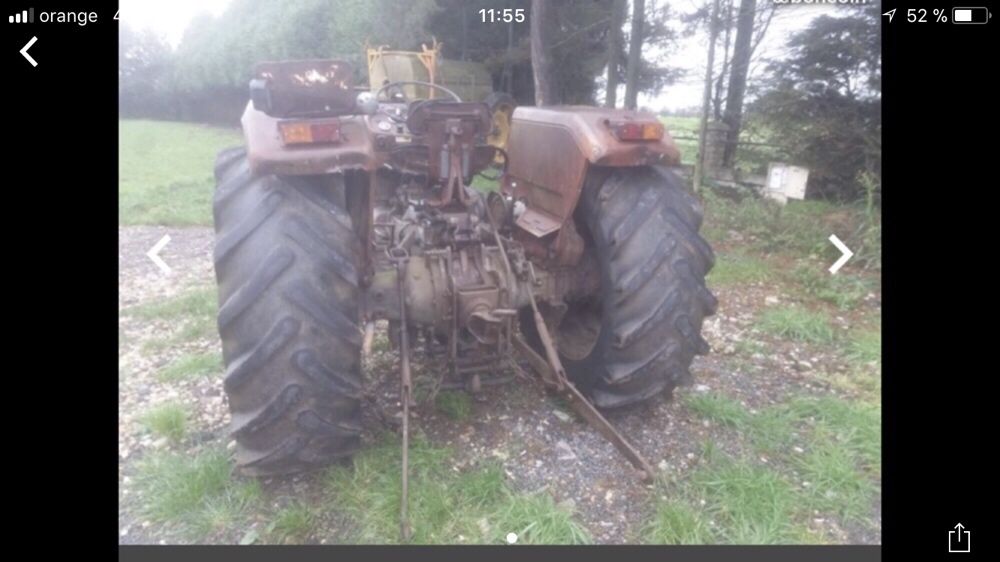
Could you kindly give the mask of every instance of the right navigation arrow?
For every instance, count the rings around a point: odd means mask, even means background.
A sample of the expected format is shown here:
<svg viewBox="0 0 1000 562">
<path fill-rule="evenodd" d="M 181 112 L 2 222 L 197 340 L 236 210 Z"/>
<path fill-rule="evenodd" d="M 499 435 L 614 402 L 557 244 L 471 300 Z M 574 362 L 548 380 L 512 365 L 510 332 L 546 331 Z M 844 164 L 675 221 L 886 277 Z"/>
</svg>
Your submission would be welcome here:
<svg viewBox="0 0 1000 562">
<path fill-rule="evenodd" d="M 831 235 L 828 240 L 837 247 L 841 251 L 842 255 L 835 263 L 830 266 L 829 271 L 832 274 L 836 274 L 837 272 L 854 254 L 836 235 Z"/>
</svg>

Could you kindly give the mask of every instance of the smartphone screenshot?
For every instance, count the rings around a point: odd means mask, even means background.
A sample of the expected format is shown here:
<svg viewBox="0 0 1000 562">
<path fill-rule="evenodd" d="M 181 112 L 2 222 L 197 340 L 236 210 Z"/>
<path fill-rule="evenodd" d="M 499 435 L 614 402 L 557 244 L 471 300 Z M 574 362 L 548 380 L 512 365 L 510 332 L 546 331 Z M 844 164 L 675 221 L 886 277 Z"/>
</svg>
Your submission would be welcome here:
<svg viewBox="0 0 1000 562">
<path fill-rule="evenodd" d="M 476 545 L 507 556 L 515 546 L 616 546 L 648 556 L 736 559 L 751 545 L 767 545 L 763 559 L 882 559 L 914 547 L 931 556 L 969 558 L 989 547 L 989 529 L 976 512 L 977 428 L 970 399 L 982 376 L 965 356 L 980 336 L 964 314 L 984 300 L 959 247 L 978 236 L 976 178 L 990 144 L 972 140 L 989 131 L 987 37 L 994 37 L 992 7 L 866 0 L 179 0 L 125 0 L 107 5 L 7 5 L 8 88 L 23 97 L 18 149 L 67 179 L 39 188 L 82 224 L 74 231 L 102 238 L 101 265 L 75 266 L 72 275 L 90 279 L 105 339 L 86 346 L 109 351 L 90 368 L 107 419 L 117 395 L 117 544 L 123 557 L 168 545 L 366 545 Z M 111 291 L 117 292 L 117 383 L 110 378 Z M 111 237 L 117 238 L 117 285 L 111 279 Z"/>
</svg>

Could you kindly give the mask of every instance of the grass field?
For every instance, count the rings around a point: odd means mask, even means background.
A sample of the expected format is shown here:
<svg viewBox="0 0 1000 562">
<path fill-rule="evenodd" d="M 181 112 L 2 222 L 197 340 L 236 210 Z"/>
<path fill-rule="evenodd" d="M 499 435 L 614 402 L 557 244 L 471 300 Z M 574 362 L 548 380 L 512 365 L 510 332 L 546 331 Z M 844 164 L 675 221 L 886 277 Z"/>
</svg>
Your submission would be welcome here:
<svg viewBox="0 0 1000 562">
<path fill-rule="evenodd" d="M 696 159 L 700 124 L 700 117 L 661 116 L 660 119 L 674 139 L 681 152 L 681 162 L 686 165 L 693 165 Z M 765 174 L 769 162 L 785 160 L 787 156 L 782 149 L 775 146 L 741 144 L 738 148 L 735 157 L 735 167 L 745 174 Z M 772 138 L 767 127 L 751 120 L 745 124 L 740 137 L 741 141 L 750 141 L 760 143 L 773 143 L 780 144 L 779 139 Z"/>
<path fill-rule="evenodd" d="M 697 154 L 698 141 L 690 139 L 697 139 L 699 135 L 699 129 L 700 119 L 696 117 L 665 116 L 659 118 L 669 133 L 674 139 L 681 152 L 681 162 L 686 165 L 693 165 Z M 683 139 L 679 139 L 675 137 L 686 137 Z"/>
<path fill-rule="evenodd" d="M 126 225 L 140 224 L 182 226 L 211 224 L 211 197 L 214 186 L 213 165 L 216 153 L 226 147 L 241 144 L 243 139 L 237 130 L 180 123 L 139 120 L 119 120 L 119 224 Z"/>
<path fill-rule="evenodd" d="M 636 543 L 806 543 L 878 541 L 881 476 L 881 339 L 878 271 L 849 264 L 834 277 L 824 270 L 838 255 L 825 241 L 830 232 L 855 232 L 863 217 L 856 208 L 805 200 L 780 209 L 761 201 L 732 202 L 706 192 L 704 233 L 718 253 L 707 283 L 720 300 L 719 313 L 706 323 L 705 333 L 714 351 L 692 368 L 699 389 L 681 389 L 667 408 L 672 433 L 682 433 L 695 453 L 667 453 L 654 486 L 638 488 L 625 541 Z M 204 276 L 166 296 L 141 300 L 120 309 L 121 356 L 132 362 L 119 370 L 120 386 L 153 387 L 155 399 L 137 401 L 125 430 L 138 449 L 121 462 L 124 509 L 157 541 L 225 543 L 392 543 L 398 541 L 399 439 L 392 431 L 381 431 L 350 467 L 333 467 L 285 488 L 233 474 L 221 392 L 222 361 L 215 323 L 217 300 L 209 265 Z M 551 489 L 524 488 L 510 475 L 520 460 L 471 452 L 480 436 L 461 447 L 435 441 L 432 432 L 418 432 L 411 450 L 411 511 L 418 522 L 414 543 L 504 543 L 506 532 L 517 531 L 520 543 L 596 543 L 601 527 L 586 523 L 589 503 L 559 500 Z M 121 120 L 120 224 L 125 225 L 211 225 L 212 163 L 217 150 L 241 142 L 235 131 L 188 124 Z M 461 390 L 437 393 L 432 409 L 448 427 L 471 428 L 485 411 L 497 413 L 498 404 L 480 405 Z M 697 125 L 697 119 L 671 120 L 671 132 Z M 566 424 L 572 433 L 584 425 Z"/>
</svg>

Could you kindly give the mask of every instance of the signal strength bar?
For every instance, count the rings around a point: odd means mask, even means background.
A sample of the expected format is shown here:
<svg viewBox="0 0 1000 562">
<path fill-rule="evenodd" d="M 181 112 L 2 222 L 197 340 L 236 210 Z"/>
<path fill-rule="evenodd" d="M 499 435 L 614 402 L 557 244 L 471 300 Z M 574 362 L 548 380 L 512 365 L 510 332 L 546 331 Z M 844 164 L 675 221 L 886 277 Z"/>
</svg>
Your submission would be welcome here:
<svg viewBox="0 0 1000 562">
<path fill-rule="evenodd" d="M 33 23 L 33 8 L 29 8 L 28 10 L 23 10 L 22 12 L 9 16 L 9 23 Z"/>
</svg>

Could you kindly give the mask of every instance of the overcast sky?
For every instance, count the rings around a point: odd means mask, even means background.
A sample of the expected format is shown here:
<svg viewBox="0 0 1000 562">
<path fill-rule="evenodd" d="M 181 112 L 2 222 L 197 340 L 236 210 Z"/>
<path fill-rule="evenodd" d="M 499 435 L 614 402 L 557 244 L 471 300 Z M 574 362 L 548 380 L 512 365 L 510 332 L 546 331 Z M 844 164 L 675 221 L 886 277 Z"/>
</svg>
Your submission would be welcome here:
<svg viewBox="0 0 1000 562">
<path fill-rule="evenodd" d="M 149 29 L 160 35 L 176 48 L 187 25 L 197 14 L 208 13 L 218 17 L 232 0 L 120 0 L 120 18 L 134 29 Z M 640 95 L 640 104 L 657 110 L 663 108 L 673 110 L 700 105 L 707 57 L 706 38 L 704 33 L 681 41 L 672 56 L 677 60 L 667 61 L 668 65 L 683 68 L 687 73 L 678 83 L 668 88 L 654 98 Z M 835 5 L 781 5 L 756 56 L 763 57 L 780 57 L 786 40 L 792 32 L 804 28 L 816 16 L 825 13 L 834 15 L 845 8 Z M 671 0 L 670 5 L 679 13 L 694 11 L 704 0 Z M 721 58 L 721 43 L 717 48 L 717 60 Z"/>
<path fill-rule="evenodd" d="M 639 104 L 657 110 L 664 108 L 671 110 L 701 106 L 708 52 L 707 34 L 701 33 L 691 37 L 680 40 L 672 56 L 675 60 L 666 62 L 670 66 L 683 68 L 687 73 L 676 84 L 665 89 L 654 98 L 640 94 Z M 765 58 L 780 58 L 784 51 L 786 41 L 793 33 L 806 27 L 811 20 L 821 14 L 835 15 L 845 8 L 834 5 L 811 5 L 779 5 L 762 43 L 754 54 L 755 61 Z M 674 0 L 670 3 L 674 11 L 685 13 L 694 11 L 704 0 Z M 722 44 L 721 38 L 716 47 L 716 68 L 721 68 Z M 751 63 L 751 79 L 755 70 L 759 71 L 762 65 Z"/>
<path fill-rule="evenodd" d="M 178 45 L 189 22 L 196 16 L 202 13 L 208 13 L 214 16 L 220 15 L 232 0 L 119 0 L 120 20 L 128 24 L 131 28 L 139 30 L 144 29 L 152 30 L 165 39 L 174 47 Z"/>
</svg>

